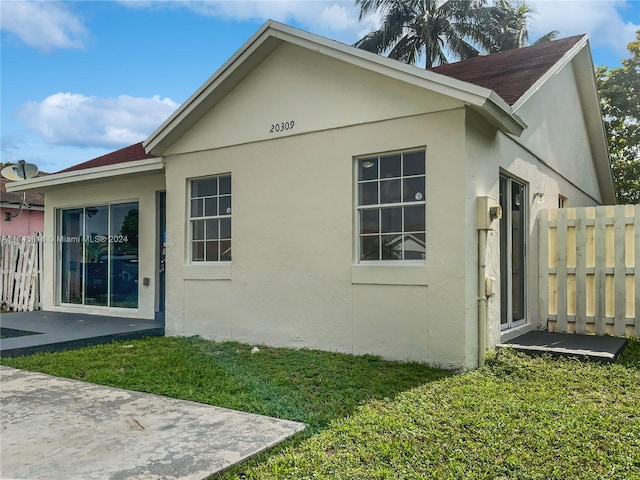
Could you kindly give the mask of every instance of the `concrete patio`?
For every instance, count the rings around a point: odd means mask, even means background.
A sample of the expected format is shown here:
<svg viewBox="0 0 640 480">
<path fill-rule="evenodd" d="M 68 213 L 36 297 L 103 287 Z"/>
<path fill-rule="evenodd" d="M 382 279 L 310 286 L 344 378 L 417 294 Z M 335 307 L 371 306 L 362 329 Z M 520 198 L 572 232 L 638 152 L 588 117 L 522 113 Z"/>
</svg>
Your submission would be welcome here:
<svg viewBox="0 0 640 480">
<path fill-rule="evenodd" d="M 41 352 L 61 351 L 120 340 L 128 340 L 146 337 L 164 335 L 164 322 L 160 320 L 150 320 L 72 313 L 41 311 L 31 312 L 3 313 L 0 318 L 0 325 L 4 336 L 0 341 L 0 356 L 7 357 L 12 357 Z"/>
<path fill-rule="evenodd" d="M 4 479 L 103 480 L 146 479 L 201 480 L 263 451 L 302 430 L 304 424 L 225 409 L 161 396 L 113 388 L 0 366 L 2 389 L 0 396 L 2 432 L 0 477 Z"/>
</svg>

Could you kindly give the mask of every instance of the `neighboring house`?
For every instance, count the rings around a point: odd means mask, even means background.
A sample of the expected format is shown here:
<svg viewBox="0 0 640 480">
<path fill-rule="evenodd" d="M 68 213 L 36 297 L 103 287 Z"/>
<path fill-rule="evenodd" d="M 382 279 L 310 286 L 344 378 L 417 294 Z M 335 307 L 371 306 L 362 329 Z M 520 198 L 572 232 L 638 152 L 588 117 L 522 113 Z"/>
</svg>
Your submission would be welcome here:
<svg viewBox="0 0 640 480">
<path fill-rule="evenodd" d="M 44 309 L 149 318 L 165 309 L 167 335 L 200 335 L 210 339 L 381 355 L 388 358 L 417 360 L 452 368 L 474 368 L 484 344 L 481 326 L 487 324 L 487 346 L 538 327 L 537 238 L 535 219 L 539 208 L 556 208 L 560 199 L 573 206 L 613 203 L 615 198 L 587 37 L 579 36 L 424 70 L 269 21 L 146 141 L 44 178 L 22 182 L 23 188 L 41 188 L 46 192 L 46 235 L 59 235 L 59 245 L 46 244 Z M 491 222 L 488 209 L 500 204 L 503 219 Z M 485 306 L 485 276 L 494 278 Z M 486 245 L 486 262 L 477 254 Z M 93 239 L 112 236 L 112 244 Z M 90 236 L 83 244 L 72 239 Z"/>
<path fill-rule="evenodd" d="M 6 183 L 12 183 L 3 177 L 0 177 L 0 236 L 31 236 L 44 230 L 44 195 L 38 191 L 26 191 L 25 196 L 26 205 L 20 210 L 23 198 L 23 193 L 17 192 L 7 192 L 5 187 Z M 41 173 L 40 176 L 46 175 Z"/>
</svg>

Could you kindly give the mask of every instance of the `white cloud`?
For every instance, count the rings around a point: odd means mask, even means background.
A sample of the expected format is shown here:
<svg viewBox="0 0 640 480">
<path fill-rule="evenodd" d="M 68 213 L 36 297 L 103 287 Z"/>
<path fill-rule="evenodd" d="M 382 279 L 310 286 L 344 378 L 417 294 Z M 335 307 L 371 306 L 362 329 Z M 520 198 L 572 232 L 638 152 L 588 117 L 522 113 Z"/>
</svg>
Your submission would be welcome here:
<svg viewBox="0 0 640 480">
<path fill-rule="evenodd" d="M 618 54 L 625 54 L 627 44 L 635 38 L 635 31 L 640 29 L 640 25 L 624 19 L 621 13 L 628 4 L 626 0 L 536 0 L 534 3 L 538 13 L 534 18 L 534 22 L 531 29 L 533 39 L 552 30 L 559 30 L 562 36 L 569 36 L 584 33 L 588 34 L 592 45 L 608 48 Z"/>
<path fill-rule="evenodd" d="M 138 1 L 122 0 L 122 5 L 132 8 L 187 8 L 200 15 L 222 18 L 237 21 L 246 21 L 250 20 L 265 21 L 269 19 L 285 23 L 296 23 L 302 25 L 306 29 L 315 33 L 330 33 L 332 38 L 349 43 L 355 41 L 363 30 L 368 31 L 375 26 L 374 20 L 366 19 L 362 22 L 358 22 L 358 10 L 354 5 L 353 0 L 237 0 L 233 1 L 205 0 L 174 0 L 170 1 L 156 0 L 142 0 Z"/>
<path fill-rule="evenodd" d="M 47 52 L 58 48 L 73 49 L 79 49 L 84 48 L 88 35 L 88 31 L 83 24 L 80 18 L 72 13 L 65 4 L 57 2 L 22 0 L 0 1 L 0 13 L 2 17 L 0 28 L 9 34 L 19 39 L 28 46 Z"/>
<path fill-rule="evenodd" d="M 114 148 L 129 145 L 143 140 L 163 122 L 178 106 L 172 99 L 155 96 L 149 99 L 124 95 L 114 98 L 87 97 L 81 94 L 57 93 L 46 98 L 41 102 L 30 102 L 20 108 L 19 114 L 21 121 L 30 129 L 41 135 L 49 144 Z"/>
</svg>

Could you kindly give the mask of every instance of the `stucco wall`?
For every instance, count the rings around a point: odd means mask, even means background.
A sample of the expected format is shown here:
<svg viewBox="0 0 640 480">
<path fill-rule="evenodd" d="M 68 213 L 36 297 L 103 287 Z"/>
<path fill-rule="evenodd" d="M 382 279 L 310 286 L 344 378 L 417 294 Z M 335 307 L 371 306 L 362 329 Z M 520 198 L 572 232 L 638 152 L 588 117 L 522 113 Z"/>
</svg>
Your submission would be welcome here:
<svg viewBox="0 0 640 480">
<path fill-rule="evenodd" d="M 540 128 L 533 127 L 534 134 L 528 133 L 520 138 L 509 136 L 488 125 L 480 116 L 469 110 L 466 119 L 467 164 L 466 231 L 467 308 L 468 314 L 467 330 L 471 339 L 477 331 L 477 297 L 471 287 L 478 288 L 477 263 L 478 256 L 477 245 L 476 200 L 478 196 L 488 196 L 499 200 L 499 175 L 503 173 L 525 183 L 528 191 L 528 216 L 526 296 L 526 324 L 507 331 L 500 332 L 500 238 L 498 222 L 494 223 L 494 228 L 488 235 L 486 275 L 496 278 L 494 289 L 495 295 L 489 299 L 488 334 L 488 346 L 493 347 L 498 343 L 529 330 L 538 328 L 538 235 L 536 219 L 540 209 L 557 208 L 559 195 L 567 197 L 570 206 L 597 204 L 596 200 L 600 195 L 579 105 L 570 107 L 556 97 L 556 105 L 550 106 L 560 87 L 559 81 L 569 82 L 563 88 L 568 92 L 565 101 L 573 101 L 572 74 L 562 75 L 552 81 L 552 87 L 542 89 L 531 103 L 532 107 L 545 104 L 548 109 L 546 118 L 541 120 L 533 118 L 533 113 L 526 119 L 526 123 L 541 122 Z M 572 133 L 566 136 L 558 133 L 563 131 L 555 119 L 562 118 L 568 108 L 575 115 Z M 477 344 L 471 340 L 467 345 L 468 354 L 477 354 Z M 542 198 L 533 198 L 536 192 L 544 193 Z M 572 156 L 565 156 L 567 148 L 572 150 Z M 543 140 L 543 135 L 548 135 L 548 146 Z M 537 152 L 546 157 L 538 157 Z"/>
<path fill-rule="evenodd" d="M 556 185 L 563 188 L 558 192 L 569 197 L 570 206 L 587 206 L 603 202 L 599 187 L 591 150 L 581 101 L 572 64 L 569 64 L 552 77 L 526 102 L 516 112 L 529 126 L 518 141 L 559 176 L 563 177 L 565 184 L 569 182 L 573 186 Z M 551 209 L 558 206 L 547 200 Z M 577 193 L 572 197 L 569 193 Z"/>
<path fill-rule="evenodd" d="M 244 342 L 377 354 L 396 359 L 415 359 L 450 367 L 475 367 L 477 359 L 477 250 L 476 199 L 480 194 L 499 199 L 498 177 L 502 171 L 526 183 L 530 194 L 528 261 L 528 328 L 537 322 L 537 234 L 534 221 L 538 209 L 557 205 L 558 193 L 568 197 L 571 205 L 593 204 L 600 197 L 573 72 L 570 66 L 555 75 L 518 112 L 530 127 L 519 140 L 504 134 L 455 101 L 285 43 L 166 151 L 168 242 L 167 334 L 174 335 L 199 335 L 218 340 L 232 339 Z M 427 146 L 427 259 L 424 266 L 358 265 L 355 257 L 354 186 L 353 157 L 403 149 Z M 188 262 L 188 179 L 231 172 L 233 188 L 233 261 L 228 264 L 195 265 Z M 497 278 L 496 295 L 489 301 L 490 347 L 499 341 L 500 296 L 499 237 L 497 231 L 489 234 L 487 275 Z M 295 127 L 272 133 L 272 125 L 295 122 Z M 542 202 L 533 203 L 533 192 L 543 192 Z"/>
<path fill-rule="evenodd" d="M 283 44 L 237 86 L 202 119 L 164 153 L 168 156 L 178 153 L 191 152 L 330 129 L 431 112 L 442 111 L 462 106 L 459 102 L 445 96 L 432 93 L 422 88 L 400 83 L 385 76 L 364 71 L 360 68 L 290 44 Z M 294 127 L 282 132 L 271 132 L 271 125 L 294 121 Z"/>
<path fill-rule="evenodd" d="M 172 147 L 166 155 L 168 240 L 166 322 L 168 335 L 199 335 L 218 340 L 231 339 L 249 343 L 326 349 L 354 353 L 373 353 L 400 360 L 420 360 L 453 368 L 470 366 L 464 351 L 465 326 L 463 237 L 464 190 L 464 110 L 459 102 L 343 63 L 295 46 L 285 45 L 277 50 Z M 424 265 L 358 266 L 355 258 L 354 191 L 354 156 L 405 149 L 426 146 L 427 261 Z M 188 179 L 230 172 L 233 178 L 232 263 L 200 265 L 190 264 L 188 257 L 187 185 Z M 294 120 L 294 129 L 270 134 L 271 124 Z"/>
<path fill-rule="evenodd" d="M 48 188 L 45 192 L 45 227 L 44 265 L 43 310 L 66 311 L 75 312 L 79 311 L 96 314 L 153 319 L 155 310 L 156 272 L 156 257 L 157 253 L 156 242 L 156 192 L 164 189 L 164 175 L 160 173 L 133 176 L 111 180 L 86 182 L 79 184 Z M 55 283 L 56 268 L 55 261 L 55 244 L 52 240 L 56 234 L 56 209 L 128 201 L 139 201 L 139 292 L 137 309 L 78 306 L 57 306 Z M 150 279 L 150 286 L 142 286 L 142 280 L 145 276 Z"/>
<path fill-rule="evenodd" d="M 169 289 L 167 299 L 167 333 L 173 335 L 199 335 L 217 340 L 232 339 L 249 343 L 316 348 L 355 353 L 377 353 L 389 358 L 421 360 L 449 367 L 469 366 L 464 351 L 465 326 L 463 237 L 464 139 L 463 133 L 464 109 L 403 118 L 169 157 L 167 161 L 167 216 L 169 228 L 167 270 Z M 354 193 L 353 156 L 402 149 L 426 145 L 427 260 L 425 265 L 362 266 L 354 262 Z M 197 265 L 188 263 L 186 204 L 188 178 L 231 172 L 233 197 L 232 232 L 232 263 L 224 265 Z"/>
<path fill-rule="evenodd" d="M 7 214 L 13 215 L 18 211 L 14 208 L 0 208 L 0 235 L 21 236 L 29 236 L 39 232 L 44 232 L 44 210 L 32 210 L 25 207 L 17 217 L 13 217 L 9 222 L 5 220 Z"/>
</svg>

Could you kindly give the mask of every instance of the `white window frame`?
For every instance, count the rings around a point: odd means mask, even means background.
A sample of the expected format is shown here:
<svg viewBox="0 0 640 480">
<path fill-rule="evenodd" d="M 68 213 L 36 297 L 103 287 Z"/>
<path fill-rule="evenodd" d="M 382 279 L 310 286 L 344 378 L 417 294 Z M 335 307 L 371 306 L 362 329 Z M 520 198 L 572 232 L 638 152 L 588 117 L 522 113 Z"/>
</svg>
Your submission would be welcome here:
<svg viewBox="0 0 640 480">
<path fill-rule="evenodd" d="M 354 200 L 355 222 L 354 242 L 355 248 L 355 263 L 361 265 L 425 265 L 427 256 L 426 247 L 426 158 L 426 146 L 418 147 L 386 152 L 361 155 L 354 157 Z M 361 260 L 361 240 L 363 236 L 361 232 L 361 212 L 367 210 L 377 210 L 380 216 L 382 209 L 397 207 L 409 207 L 413 206 L 425 206 L 424 231 L 416 232 L 412 231 L 407 233 L 425 234 L 425 259 L 391 259 Z M 376 181 L 380 183 L 380 158 L 395 155 L 401 155 L 402 160 L 406 154 L 416 153 L 423 151 L 425 164 L 424 174 L 412 175 L 404 175 L 402 171 L 402 162 L 400 177 L 392 177 L 400 181 L 401 188 L 400 195 L 400 202 L 388 203 L 380 203 L 380 192 L 378 188 L 378 203 L 372 204 L 360 205 L 360 185 L 374 181 L 359 180 L 359 160 L 377 157 L 378 176 Z M 409 201 L 402 201 L 404 197 L 404 179 L 418 178 L 424 177 L 425 185 L 421 200 Z M 402 232 L 395 232 L 399 235 L 404 236 L 404 211 L 403 209 L 402 222 Z M 376 235 L 380 238 L 385 234 L 379 231 Z M 381 220 L 379 216 L 379 225 L 381 225 Z M 404 257 L 404 248 L 402 253 Z"/>
<path fill-rule="evenodd" d="M 188 179 L 188 223 L 188 233 L 187 237 L 188 241 L 188 263 L 194 265 L 219 264 L 230 264 L 232 260 L 232 215 L 231 210 L 220 215 L 220 198 L 230 198 L 230 203 L 229 208 L 232 209 L 232 185 L 229 194 L 221 194 L 219 188 L 219 179 L 223 177 L 229 177 L 230 185 L 232 182 L 232 174 L 229 172 L 209 176 L 193 178 Z M 206 220 L 221 220 L 228 219 L 231 221 L 229 238 L 221 239 L 218 233 L 218 238 L 209 240 L 218 242 L 218 260 L 206 260 L 206 231 L 202 241 L 205 245 L 203 250 L 204 256 L 204 260 L 194 260 L 193 255 L 193 250 L 194 242 L 200 241 L 193 238 L 194 227 L 193 226 L 195 222 L 206 222 Z M 192 210 L 193 200 L 202 199 L 211 199 L 216 198 L 217 210 L 217 215 L 204 215 L 204 206 L 203 206 L 203 216 L 194 217 Z M 195 181 L 218 179 L 218 185 L 215 195 L 193 197 L 193 186 Z M 223 260 L 220 260 L 222 252 L 220 243 L 224 240 L 230 242 L 231 258 Z"/>
</svg>

